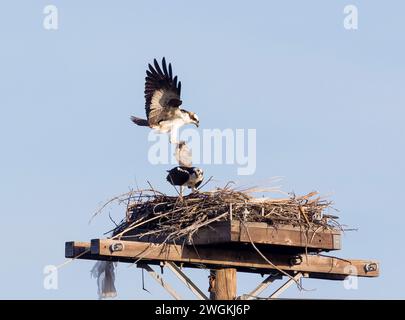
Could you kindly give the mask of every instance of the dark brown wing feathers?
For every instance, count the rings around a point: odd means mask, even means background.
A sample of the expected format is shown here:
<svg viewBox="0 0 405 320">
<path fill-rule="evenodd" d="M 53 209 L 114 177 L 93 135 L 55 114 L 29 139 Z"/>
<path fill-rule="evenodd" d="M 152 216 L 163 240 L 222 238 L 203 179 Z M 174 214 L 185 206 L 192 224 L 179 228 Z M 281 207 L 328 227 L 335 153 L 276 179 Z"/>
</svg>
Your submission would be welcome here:
<svg viewBox="0 0 405 320">
<path fill-rule="evenodd" d="M 182 102 L 180 99 L 181 88 L 181 84 L 178 80 L 177 76 L 173 77 L 172 67 L 170 63 L 167 65 L 165 59 L 163 57 L 161 67 L 155 58 L 153 62 L 153 66 L 150 64 L 148 64 L 149 70 L 146 71 L 145 86 L 145 105 L 146 113 L 149 119 L 149 114 L 151 109 L 162 108 L 175 107 L 179 107 Z M 151 106 L 153 96 L 155 92 L 163 89 L 163 96 L 160 100 L 158 105 Z"/>
</svg>

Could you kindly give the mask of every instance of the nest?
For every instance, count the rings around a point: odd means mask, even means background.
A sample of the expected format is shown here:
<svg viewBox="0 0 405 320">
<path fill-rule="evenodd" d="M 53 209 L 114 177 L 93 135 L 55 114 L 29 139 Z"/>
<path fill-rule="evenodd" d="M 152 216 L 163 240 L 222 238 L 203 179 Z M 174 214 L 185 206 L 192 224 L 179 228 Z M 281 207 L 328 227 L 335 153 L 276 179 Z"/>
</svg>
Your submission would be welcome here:
<svg viewBox="0 0 405 320">
<path fill-rule="evenodd" d="M 215 222 L 220 221 L 238 220 L 244 222 L 264 222 L 275 227 L 279 225 L 287 225 L 298 226 L 308 229 L 333 229 L 340 228 L 340 224 L 336 221 L 338 217 L 325 214 L 327 209 L 332 207 L 332 202 L 319 196 L 317 192 L 312 192 L 304 196 L 298 196 L 291 194 L 286 198 L 281 199 L 263 198 L 256 198 L 251 195 L 255 190 L 236 191 L 229 188 L 221 188 L 213 191 L 193 193 L 182 198 L 169 196 L 152 189 L 148 190 L 134 191 L 122 198 L 118 198 L 119 201 L 127 201 L 127 211 L 126 218 L 113 229 L 113 239 L 124 239 L 128 237 L 139 239 L 153 237 L 160 238 L 163 243 L 170 241 L 176 242 L 180 240 L 192 243 L 193 236 L 199 229 L 204 228 Z"/>
</svg>

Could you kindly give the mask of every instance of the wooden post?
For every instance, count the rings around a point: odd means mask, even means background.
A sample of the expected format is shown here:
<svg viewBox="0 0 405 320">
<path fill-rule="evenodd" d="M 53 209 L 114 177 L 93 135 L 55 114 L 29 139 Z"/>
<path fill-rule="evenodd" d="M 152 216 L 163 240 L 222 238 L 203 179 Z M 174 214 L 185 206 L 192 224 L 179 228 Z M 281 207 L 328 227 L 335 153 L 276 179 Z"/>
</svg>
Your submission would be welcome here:
<svg viewBox="0 0 405 320">
<path fill-rule="evenodd" d="M 209 286 L 208 291 L 210 294 L 209 300 L 215 300 L 215 277 L 216 271 L 214 270 L 210 270 L 210 276 L 208 277 L 209 281 Z"/>
<path fill-rule="evenodd" d="M 226 268 L 222 269 L 215 270 L 215 278 L 213 282 L 213 286 L 210 298 L 214 300 L 232 300 L 236 299 L 236 284 L 237 272 L 235 268 Z"/>
</svg>

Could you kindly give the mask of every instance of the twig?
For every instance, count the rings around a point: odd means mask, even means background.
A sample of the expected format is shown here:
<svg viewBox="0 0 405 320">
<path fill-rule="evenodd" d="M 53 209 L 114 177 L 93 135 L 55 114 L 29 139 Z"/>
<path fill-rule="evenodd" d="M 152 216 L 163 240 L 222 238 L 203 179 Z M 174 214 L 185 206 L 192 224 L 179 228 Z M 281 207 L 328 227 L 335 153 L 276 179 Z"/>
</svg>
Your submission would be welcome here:
<svg viewBox="0 0 405 320">
<path fill-rule="evenodd" d="M 209 176 L 211 177 L 203 184 L 197 189 L 200 190 L 205 186 L 212 180 L 213 176 Z"/>
</svg>

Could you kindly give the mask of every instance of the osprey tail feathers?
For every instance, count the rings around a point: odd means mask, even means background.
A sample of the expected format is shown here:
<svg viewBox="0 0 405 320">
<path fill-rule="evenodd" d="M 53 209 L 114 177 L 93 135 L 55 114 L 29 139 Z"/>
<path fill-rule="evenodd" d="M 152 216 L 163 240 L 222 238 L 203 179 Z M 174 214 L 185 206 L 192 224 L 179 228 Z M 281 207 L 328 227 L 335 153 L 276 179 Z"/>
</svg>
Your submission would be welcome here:
<svg viewBox="0 0 405 320">
<path fill-rule="evenodd" d="M 141 126 L 149 126 L 149 122 L 147 120 L 139 118 L 132 116 L 131 117 L 131 121 L 135 123 L 136 125 Z"/>
</svg>

